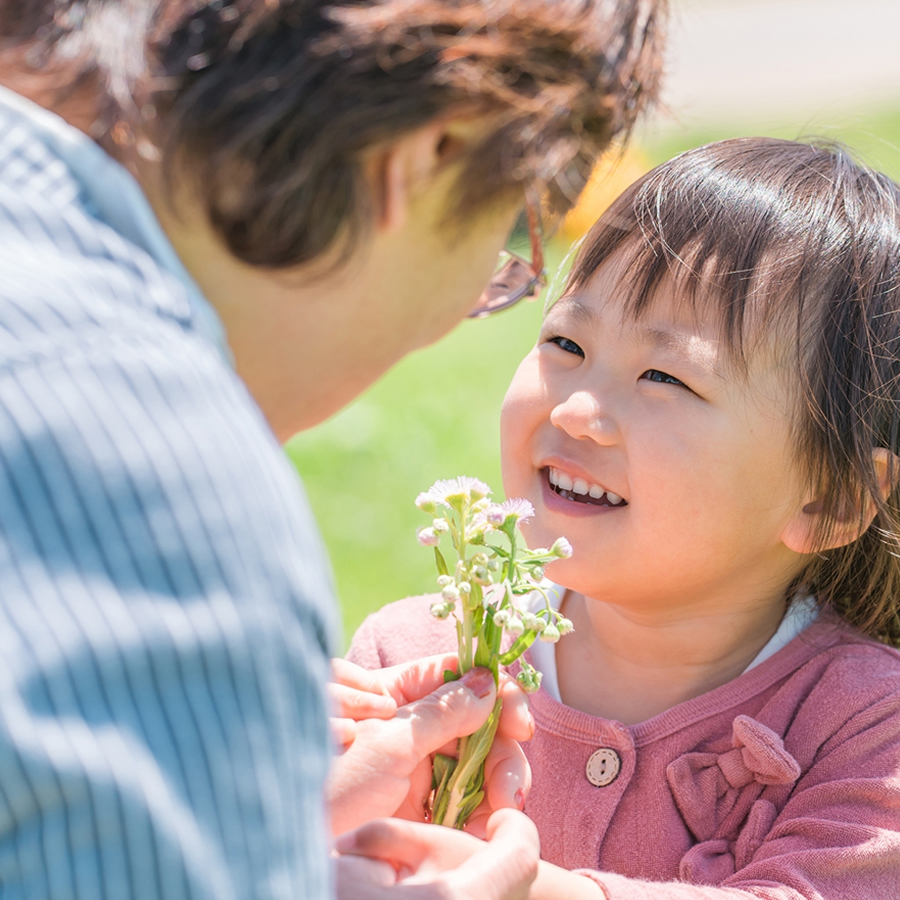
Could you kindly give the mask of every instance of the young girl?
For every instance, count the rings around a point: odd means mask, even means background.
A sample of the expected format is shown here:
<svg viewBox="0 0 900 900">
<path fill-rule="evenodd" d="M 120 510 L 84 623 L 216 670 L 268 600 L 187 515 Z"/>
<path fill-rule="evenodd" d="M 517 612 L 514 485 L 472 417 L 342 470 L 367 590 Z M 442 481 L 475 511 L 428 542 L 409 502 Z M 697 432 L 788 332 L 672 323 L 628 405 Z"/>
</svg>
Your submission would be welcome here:
<svg viewBox="0 0 900 900">
<path fill-rule="evenodd" d="M 561 298 L 547 314 L 538 343 L 513 378 L 502 414 L 504 486 L 508 495 L 527 497 L 537 510 L 525 533 L 533 547 L 565 534 L 576 552 L 549 570 L 575 632 L 556 645 L 536 643 L 531 658 L 545 679 L 531 703 L 537 731 L 526 749 L 534 774 L 525 810 L 539 827 L 544 862 L 532 898 L 642 900 L 896 900 L 900 895 L 900 653 L 900 490 L 900 187 L 855 165 L 842 151 L 766 139 L 743 139 L 706 146 L 667 162 L 626 191 L 590 232 Z M 369 617 L 355 637 L 349 659 L 372 668 L 455 648 L 454 628 L 428 617 L 429 599 L 413 597 Z"/>
</svg>

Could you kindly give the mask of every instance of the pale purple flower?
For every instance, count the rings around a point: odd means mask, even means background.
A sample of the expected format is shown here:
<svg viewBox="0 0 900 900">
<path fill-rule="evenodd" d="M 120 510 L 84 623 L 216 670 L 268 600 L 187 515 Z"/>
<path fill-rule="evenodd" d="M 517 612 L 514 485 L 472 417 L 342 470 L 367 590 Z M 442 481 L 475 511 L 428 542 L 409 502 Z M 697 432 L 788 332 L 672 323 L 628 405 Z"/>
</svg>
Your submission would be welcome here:
<svg viewBox="0 0 900 900">
<path fill-rule="evenodd" d="M 550 553 L 558 558 L 570 558 L 573 553 L 573 548 L 569 541 L 564 537 L 559 537 L 550 549 Z"/>
<path fill-rule="evenodd" d="M 499 506 L 504 515 L 504 523 L 508 521 L 512 517 L 515 522 L 521 522 L 526 521 L 533 517 L 535 513 L 533 506 L 527 499 L 521 498 L 511 498 L 506 500 Z"/>
</svg>

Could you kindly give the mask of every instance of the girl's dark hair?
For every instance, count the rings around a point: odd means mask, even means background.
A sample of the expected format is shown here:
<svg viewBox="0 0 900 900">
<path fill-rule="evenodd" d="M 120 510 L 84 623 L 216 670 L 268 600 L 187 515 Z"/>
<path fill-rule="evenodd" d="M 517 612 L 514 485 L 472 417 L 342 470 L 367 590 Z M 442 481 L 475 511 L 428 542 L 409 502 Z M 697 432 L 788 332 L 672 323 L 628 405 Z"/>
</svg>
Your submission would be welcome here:
<svg viewBox="0 0 900 900">
<path fill-rule="evenodd" d="M 651 171 L 619 197 L 588 234 L 565 288 L 567 293 L 582 289 L 596 269 L 621 250 L 628 262 L 621 280 L 632 314 L 639 315 L 651 306 L 654 293 L 665 279 L 698 314 L 714 313 L 721 324 L 722 338 L 738 366 L 773 333 L 794 342 L 785 377 L 796 376 L 798 411 L 795 427 L 798 457 L 823 503 L 819 540 L 824 547 L 838 524 L 853 515 L 864 529 L 866 508 L 876 507 L 875 521 L 851 544 L 810 556 L 809 566 L 792 588 L 805 584 L 852 625 L 894 646 L 900 646 L 900 377 L 900 188 L 887 177 L 859 166 L 843 148 L 760 138 L 729 140 L 692 150 Z M 874 448 L 889 449 L 890 495 L 883 499 L 873 455 Z"/>
<path fill-rule="evenodd" d="M 286 267 L 313 260 L 337 244 L 347 253 L 370 222 L 371 206 L 360 175 L 364 151 L 442 115 L 463 111 L 492 115 L 493 129 L 463 162 L 452 217 L 460 223 L 503 196 L 521 194 L 522 185 L 535 181 L 549 185 L 551 205 L 561 211 L 577 199 L 594 159 L 618 136 L 627 133 L 639 112 L 657 91 L 665 0 L 278 0 L 5 0 L 0 6 L 0 35 L 29 47 L 38 67 L 57 57 L 69 60 L 69 73 L 104 83 L 105 123 L 127 141 L 129 122 L 150 115 L 169 171 L 189 172 L 214 226 L 234 255 L 255 266 Z"/>
</svg>

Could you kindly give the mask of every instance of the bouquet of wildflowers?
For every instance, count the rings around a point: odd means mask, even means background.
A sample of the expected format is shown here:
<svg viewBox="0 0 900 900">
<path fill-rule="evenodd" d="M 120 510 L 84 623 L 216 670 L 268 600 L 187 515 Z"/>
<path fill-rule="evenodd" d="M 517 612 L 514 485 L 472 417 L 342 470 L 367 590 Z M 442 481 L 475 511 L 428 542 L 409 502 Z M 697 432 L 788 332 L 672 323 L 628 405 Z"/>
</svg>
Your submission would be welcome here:
<svg viewBox="0 0 900 900">
<path fill-rule="evenodd" d="M 438 482 L 416 498 L 416 506 L 433 518 L 431 525 L 418 530 L 418 543 L 434 548 L 441 598 L 432 604 L 431 613 L 439 619 L 455 616 L 459 649 L 459 672 L 445 672 L 445 678 L 457 678 L 476 665 L 491 669 L 497 682 L 501 665 L 507 666 L 519 658 L 537 638 L 553 643 L 572 629 L 572 623 L 551 607 L 543 567 L 554 559 L 569 557 L 573 551 L 568 541 L 561 537 L 549 548 L 527 550 L 519 532 L 519 524 L 535 514 L 532 505 L 525 499 L 511 499 L 499 504 L 491 501 L 489 487 L 475 478 L 462 477 Z M 438 755 L 434 763 L 434 792 L 431 814 L 433 822 L 461 829 L 483 798 L 483 766 L 495 734 L 500 714 L 499 697 L 490 718 L 475 734 L 460 739 L 457 758 Z M 541 675 L 523 659 L 517 679 L 524 690 L 531 692 L 539 688 Z M 440 546 L 443 541 L 451 543 L 455 558 L 449 563 Z M 535 595 L 543 596 L 543 607 L 535 613 L 532 608 Z M 508 649 L 502 652 L 504 634 L 513 639 Z M 521 608 L 527 596 L 529 608 Z"/>
</svg>

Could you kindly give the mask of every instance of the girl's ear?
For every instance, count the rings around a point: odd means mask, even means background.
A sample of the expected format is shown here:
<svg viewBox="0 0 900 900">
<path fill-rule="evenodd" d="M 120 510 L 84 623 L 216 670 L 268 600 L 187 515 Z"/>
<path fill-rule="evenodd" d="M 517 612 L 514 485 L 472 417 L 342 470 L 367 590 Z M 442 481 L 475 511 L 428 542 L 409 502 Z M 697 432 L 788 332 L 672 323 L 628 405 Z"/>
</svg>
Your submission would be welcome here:
<svg viewBox="0 0 900 900">
<path fill-rule="evenodd" d="M 832 515 L 829 529 L 825 530 L 826 538 L 822 541 L 822 518 L 825 514 L 823 500 L 814 499 L 804 505 L 796 517 L 788 525 L 782 535 L 782 541 L 789 549 L 802 554 L 818 553 L 848 545 L 861 536 L 871 524 L 877 512 L 876 501 L 869 495 L 860 498 L 863 508 L 848 503 L 837 516 Z M 873 462 L 880 495 L 885 501 L 900 481 L 900 459 L 887 448 L 874 448 L 873 453 Z"/>
</svg>

